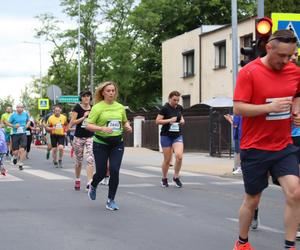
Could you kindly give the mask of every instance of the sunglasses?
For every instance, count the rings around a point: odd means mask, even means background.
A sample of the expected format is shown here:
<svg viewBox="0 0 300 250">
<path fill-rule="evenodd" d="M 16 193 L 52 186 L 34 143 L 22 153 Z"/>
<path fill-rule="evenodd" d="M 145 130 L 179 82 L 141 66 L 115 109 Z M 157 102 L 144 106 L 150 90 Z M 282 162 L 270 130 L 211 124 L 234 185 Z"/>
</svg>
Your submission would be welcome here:
<svg viewBox="0 0 300 250">
<path fill-rule="evenodd" d="M 298 40 L 297 37 L 291 37 L 277 36 L 279 37 L 274 37 L 268 40 L 268 42 L 272 41 L 273 40 L 278 40 L 279 42 L 288 43 L 297 43 Z"/>
</svg>

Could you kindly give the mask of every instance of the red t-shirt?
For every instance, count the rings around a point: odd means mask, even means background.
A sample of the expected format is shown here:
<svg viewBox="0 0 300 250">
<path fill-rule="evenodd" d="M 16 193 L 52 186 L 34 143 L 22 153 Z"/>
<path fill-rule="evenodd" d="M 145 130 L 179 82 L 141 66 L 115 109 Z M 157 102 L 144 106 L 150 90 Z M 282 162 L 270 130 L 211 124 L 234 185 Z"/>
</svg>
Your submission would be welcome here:
<svg viewBox="0 0 300 250">
<path fill-rule="evenodd" d="M 275 71 L 267 67 L 262 63 L 260 58 L 257 59 L 248 64 L 240 70 L 237 78 L 237 82 L 234 94 L 234 101 L 240 101 L 253 104 L 265 104 L 271 101 L 272 98 L 293 97 L 300 91 L 300 68 L 289 62 L 281 71 Z M 277 151 L 282 149 L 292 142 L 291 137 L 291 115 L 289 111 L 284 113 L 273 113 L 252 117 L 243 117 L 242 132 L 242 136 L 240 145 L 241 149 L 247 149 L 252 148 L 264 150 Z"/>
</svg>

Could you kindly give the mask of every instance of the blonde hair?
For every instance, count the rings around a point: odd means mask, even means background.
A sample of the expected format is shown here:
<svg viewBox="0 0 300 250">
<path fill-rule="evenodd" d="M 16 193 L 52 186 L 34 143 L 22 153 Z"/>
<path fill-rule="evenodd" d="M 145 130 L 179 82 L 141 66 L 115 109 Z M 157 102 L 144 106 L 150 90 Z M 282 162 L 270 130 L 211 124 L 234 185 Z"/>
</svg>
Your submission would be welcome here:
<svg viewBox="0 0 300 250">
<path fill-rule="evenodd" d="M 94 99 L 94 104 L 96 104 L 101 101 L 104 100 L 103 93 L 104 90 L 106 86 L 111 85 L 113 85 L 115 88 L 115 97 L 114 99 L 116 100 L 118 96 L 118 87 L 116 83 L 112 81 L 107 81 L 100 83 L 97 88 L 95 92 Z"/>
</svg>

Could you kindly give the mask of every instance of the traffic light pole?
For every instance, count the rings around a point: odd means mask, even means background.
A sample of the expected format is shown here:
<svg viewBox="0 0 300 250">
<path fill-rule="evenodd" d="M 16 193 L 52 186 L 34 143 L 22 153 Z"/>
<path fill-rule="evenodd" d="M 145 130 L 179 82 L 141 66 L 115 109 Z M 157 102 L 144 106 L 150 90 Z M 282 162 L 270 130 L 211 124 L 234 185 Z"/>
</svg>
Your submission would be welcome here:
<svg viewBox="0 0 300 250">
<path fill-rule="evenodd" d="M 232 0 L 231 3 L 232 14 L 231 12 L 232 20 L 232 78 L 233 92 L 234 92 L 236 81 L 238 70 L 238 36 L 237 17 L 237 0 Z"/>
<path fill-rule="evenodd" d="M 264 0 L 257 0 L 257 17 L 259 18 L 263 18 L 264 16 Z"/>
</svg>

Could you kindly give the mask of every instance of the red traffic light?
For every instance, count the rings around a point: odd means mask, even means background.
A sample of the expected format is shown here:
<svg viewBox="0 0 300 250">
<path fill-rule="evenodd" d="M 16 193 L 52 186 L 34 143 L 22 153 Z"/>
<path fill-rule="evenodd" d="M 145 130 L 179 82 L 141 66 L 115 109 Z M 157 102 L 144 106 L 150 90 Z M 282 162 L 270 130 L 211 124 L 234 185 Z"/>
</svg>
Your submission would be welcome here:
<svg viewBox="0 0 300 250">
<path fill-rule="evenodd" d="M 255 20 L 256 21 L 256 34 L 260 36 L 260 37 L 269 36 L 271 35 L 272 29 L 272 20 L 270 18 L 266 17 Z"/>
</svg>

